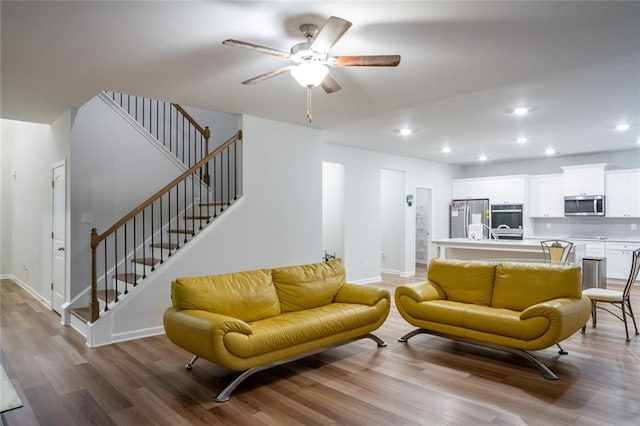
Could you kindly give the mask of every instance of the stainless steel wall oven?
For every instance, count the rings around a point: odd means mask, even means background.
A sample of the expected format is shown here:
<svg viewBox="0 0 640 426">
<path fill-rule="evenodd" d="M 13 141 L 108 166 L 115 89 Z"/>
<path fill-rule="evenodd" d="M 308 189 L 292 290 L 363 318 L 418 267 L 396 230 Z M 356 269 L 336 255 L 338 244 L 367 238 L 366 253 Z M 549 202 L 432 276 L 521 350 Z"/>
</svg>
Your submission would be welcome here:
<svg viewBox="0 0 640 426">
<path fill-rule="evenodd" d="M 491 205 L 491 224 L 492 230 L 498 239 L 502 239 L 523 240 L 523 204 L 501 204 L 499 205 Z"/>
</svg>

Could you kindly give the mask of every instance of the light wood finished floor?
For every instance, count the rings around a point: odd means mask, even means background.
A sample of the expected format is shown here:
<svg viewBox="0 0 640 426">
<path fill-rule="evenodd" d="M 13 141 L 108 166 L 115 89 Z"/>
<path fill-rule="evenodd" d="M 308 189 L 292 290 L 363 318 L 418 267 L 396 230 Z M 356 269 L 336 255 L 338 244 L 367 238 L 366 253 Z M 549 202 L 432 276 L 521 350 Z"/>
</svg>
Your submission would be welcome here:
<svg viewBox="0 0 640 426">
<path fill-rule="evenodd" d="M 24 404 L 23 408 L 1 414 L 2 422 L 7 425 L 123 425 L 240 424 L 293 425 L 297 424 L 472 425 L 484 424 L 581 425 L 616 425 L 637 424 L 640 416 L 640 335 L 625 343 L 622 323 L 602 312 L 597 330 L 587 328 L 587 335 L 576 334 L 564 343 L 570 355 L 561 357 L 553 347 L 537 353 L 560 377 L 559 381 L 547 381 L 532 366 L 513 355 L 479 348 L 425 335 L 415 337 L 406 345 L 396 339 L 412 329 L 393 308 L 389 318 L 377 333 L 389 346 L 380 349 L 370 340 L 359 341 L 305 359 L 256 374 L 241 385 L 227 403 L 217 404 L 212 398 L 227 383 L 229 372 L 200 359 L 191 372 L 183 368 L 191 356 L 170 343 L 164 335 L 93 349 L 86 348 L 82 338 L 72 329 L 60 325 L 59 317 L 8 279 L 0 282 L 1 361 Z M 392 290 L 400 283 L 419 280 L 386 276 L 380 285 Z M 633 295 L 635 311 L 640 315 L 640 288 Z"/>
</svg>

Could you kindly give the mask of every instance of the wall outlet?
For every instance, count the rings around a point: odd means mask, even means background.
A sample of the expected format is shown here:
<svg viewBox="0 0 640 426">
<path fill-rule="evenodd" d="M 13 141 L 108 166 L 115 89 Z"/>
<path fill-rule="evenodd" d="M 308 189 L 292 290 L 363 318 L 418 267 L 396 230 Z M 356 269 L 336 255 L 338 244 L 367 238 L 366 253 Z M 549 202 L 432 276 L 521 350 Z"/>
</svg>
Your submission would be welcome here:
<svg viewBox="0 0 640 426">
<path fill-rule="evenodd" d="M 547 223 L 546 225 L 546 229 L 551 229 L 551 223 Z"/>
<path fill-rule="evenodd" d="M 637 224 L 632 224 L 631 223 L 630 228 L 632 231 L 636 231 L 637 229 Z"/>
</svg>

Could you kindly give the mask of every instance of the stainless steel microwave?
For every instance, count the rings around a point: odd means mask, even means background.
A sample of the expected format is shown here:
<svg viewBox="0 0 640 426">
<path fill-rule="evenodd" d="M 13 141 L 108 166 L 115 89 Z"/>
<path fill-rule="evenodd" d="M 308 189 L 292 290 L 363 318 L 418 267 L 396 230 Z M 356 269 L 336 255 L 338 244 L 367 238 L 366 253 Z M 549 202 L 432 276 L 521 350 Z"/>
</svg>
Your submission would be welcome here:
<svg viewBox="0 0 640 426">
<path fill-rule="evenodd" d="M 570 196 L 564 197 L 564 216 L 605 216 L 605 195 L 582 195 L 580 196 Z"/>
</svg>

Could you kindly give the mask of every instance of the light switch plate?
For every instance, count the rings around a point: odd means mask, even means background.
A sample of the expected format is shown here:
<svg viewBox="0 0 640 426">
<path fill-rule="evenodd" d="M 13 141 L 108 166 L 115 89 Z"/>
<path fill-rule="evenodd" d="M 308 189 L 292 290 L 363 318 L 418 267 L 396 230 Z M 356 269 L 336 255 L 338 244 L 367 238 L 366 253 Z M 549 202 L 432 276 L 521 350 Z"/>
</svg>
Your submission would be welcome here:
<svg viewBox="0 0 640 426">
<path fill-rule="evenodd" d="M 631 228 L 632 231 L 636 231 L 637 229 L 637 224 L 631 224 L 630 228 Z"/>
<path fill-rule="evenodd" d="M 547 223 L 546 226 L 547 229 L 551 229 L 551 223 Z"/>
</svg>

